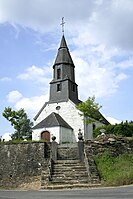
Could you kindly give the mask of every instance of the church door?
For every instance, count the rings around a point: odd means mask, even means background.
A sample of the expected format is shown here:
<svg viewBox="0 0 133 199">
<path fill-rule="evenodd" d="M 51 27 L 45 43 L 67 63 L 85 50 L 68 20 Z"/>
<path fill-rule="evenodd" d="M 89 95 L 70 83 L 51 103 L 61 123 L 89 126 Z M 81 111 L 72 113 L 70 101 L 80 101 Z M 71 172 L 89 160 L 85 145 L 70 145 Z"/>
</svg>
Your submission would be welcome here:
<svg viewBox="0 0 133 199">
<path fill-rule="evenodd" d="M 41 140 L 45 140 L 49 142 L 50 142 L 50 133 L 47 131 L 43 131 L 41 134 Z"/>
</svg>

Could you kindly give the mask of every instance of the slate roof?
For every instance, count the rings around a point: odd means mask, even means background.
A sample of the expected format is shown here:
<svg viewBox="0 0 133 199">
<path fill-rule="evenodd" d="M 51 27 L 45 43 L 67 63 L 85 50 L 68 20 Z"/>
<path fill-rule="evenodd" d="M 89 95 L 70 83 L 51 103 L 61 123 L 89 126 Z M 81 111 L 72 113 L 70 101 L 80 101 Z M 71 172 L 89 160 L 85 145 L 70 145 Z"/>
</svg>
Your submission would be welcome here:
<svg viewBox="0 0 133 199">
<path fill-rule="evenodd" d="M 106 125 L 109 125 L 110 124 L 108 120 L 103 116 L 101 112 L 98 111 L 98 113 L 97 118 L 93 118 L 100 122 Z"/>
<path fill-rule="evenodd" d="M 35 126 L 34 125 L 33 129 L 45 128 L 45 127 L 49 128 L 47 127 L 53 127 L 60 126 L 70 129 L 72 129 L 72 127 L 58 114 L 54 112 L 52 112 L 52 113 L 39 123 Z"/>
<path fill-rule="evenodd" d="M 58 50 L 57 56 L 55 60 L 55 62 L 53 66 L 53 69 L 55 65 L 62 64 L 69 64 L 73 66 L 74 67 L 75 67 L 73 61 L 69 52 L 69 49 L 68 49 L 64 35 L 62 37 L 60 46 Z"/>
</svg>

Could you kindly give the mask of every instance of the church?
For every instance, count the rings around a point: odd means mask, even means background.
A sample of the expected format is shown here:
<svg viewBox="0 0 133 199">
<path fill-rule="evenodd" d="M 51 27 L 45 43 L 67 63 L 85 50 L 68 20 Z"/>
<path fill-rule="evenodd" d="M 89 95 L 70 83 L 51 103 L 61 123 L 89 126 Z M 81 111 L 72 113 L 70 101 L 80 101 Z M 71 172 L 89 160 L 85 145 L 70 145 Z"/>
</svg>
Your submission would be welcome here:
<svg viewBox="0 0 133 199">
<path fill-rule="evenodd" d="M 81 117 L 80 111 L 76 107 L 77 104 L 81 102 L 78 98 L 78 86 L 75 81 L 75 66 L 69 51 L 64 34 L 63 33 L 60 44 L 55 61 L 53 65 L 53 78 L 50 84 L 50 92 L 49 101 L 45 103 L 41 109 L 37 114 L 34 119 L 34 124 L 32 136 L 32 140 L 44 140 L 51 141 L 51 139 L 54 135 L 56 138 L 56 142 L 60 143 L 73 143 L 78 141 L 78 135 L 79 131 L 82 133 L 84 140 L 93 139 L 93 131 L 96 126 L 100 126 L 104 124 L 108 124 L 108 122 L 102 115 L 102 122 L 98 121 L 92 124 L 86 124 L 82 115 Z M 89 92 L 88 95 L 89 97 Z"/>
</svg>

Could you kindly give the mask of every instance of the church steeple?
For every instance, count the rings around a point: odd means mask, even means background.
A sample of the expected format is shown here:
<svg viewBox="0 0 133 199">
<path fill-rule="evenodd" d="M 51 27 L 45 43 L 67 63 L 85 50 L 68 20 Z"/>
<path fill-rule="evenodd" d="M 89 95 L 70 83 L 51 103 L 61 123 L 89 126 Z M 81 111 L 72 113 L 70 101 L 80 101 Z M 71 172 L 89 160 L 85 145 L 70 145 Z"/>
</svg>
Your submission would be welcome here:
<svg viewBox="0 0 133 199">
<path fill-rule="evenodd" d="M 52 102 L 57 102 L 66 101 L 69 99 L 75 103 L 76 105 L 78 102 L 78 96 L 77 85 L 75 82 L 75 73 L 74 69 L 75 67 L 72 59 L 65 39 L 64 34 L 63 34 L 60 45 L 53 67 L 54 72 L 53 76 L 53 80 L 50 83 L 50 97 L 49 101 Z"/>
<path fill-rule="evenodd" d="M 69 64 L 73 66 L 74 68 L 74 64 L 72 60 L 71 56 L 69 52 L 69 49 L 68 49 L 64 35 L 63 35 L 61 40 L 60 47 L 59 47 L 57 56 L 55 60 L 54 66 L 52 67 L 55 67 L 55 65 L 62 64 Z"/>
</svg>

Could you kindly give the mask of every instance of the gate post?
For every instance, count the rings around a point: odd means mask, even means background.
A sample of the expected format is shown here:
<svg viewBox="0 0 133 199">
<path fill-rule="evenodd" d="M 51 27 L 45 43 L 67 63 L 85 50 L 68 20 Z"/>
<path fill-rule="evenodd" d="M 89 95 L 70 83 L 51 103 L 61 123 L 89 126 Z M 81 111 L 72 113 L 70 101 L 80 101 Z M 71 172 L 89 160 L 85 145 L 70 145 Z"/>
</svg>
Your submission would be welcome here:
<svg viewBox="0 0 133 199">
<path fill-rule="evenodd" d="M 57 159 L 57 142 L 55 141 L 56 137 L 54 136 L 52 137 L 51 148 L 51 157 L 53 161 L 56 161 Z"/>
<path fill-rule="evenodd" d="M 79 128 L 78 139 L 79 139 L 78 144 L 79 158 L 81 162 L 84 162 L 84 143 L 82 134 L 80 129 Z"/>
</svg>

